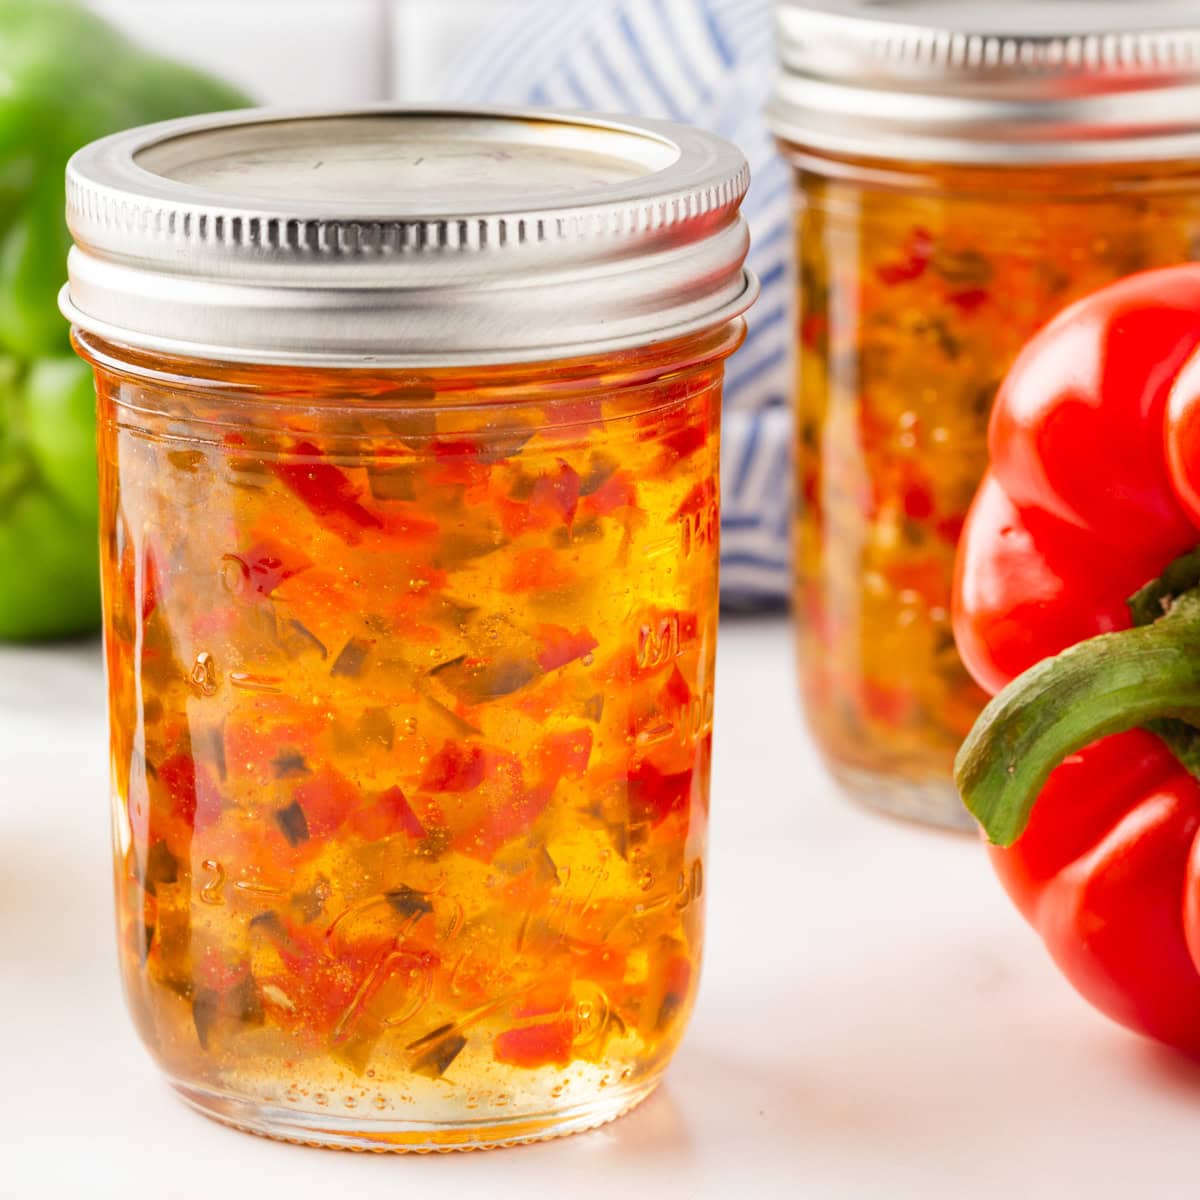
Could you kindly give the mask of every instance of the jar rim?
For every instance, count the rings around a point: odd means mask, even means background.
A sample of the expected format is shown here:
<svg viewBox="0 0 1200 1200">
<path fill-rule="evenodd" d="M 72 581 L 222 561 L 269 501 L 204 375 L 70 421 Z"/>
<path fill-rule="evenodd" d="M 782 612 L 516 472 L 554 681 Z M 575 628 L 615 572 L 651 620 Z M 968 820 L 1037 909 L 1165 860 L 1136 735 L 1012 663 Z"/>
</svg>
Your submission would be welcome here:
<svg viewBox="0 0 1200 1200">
<path fill-rule="evenodd" d="M 312 367 L 278 363 L 243 362 L 161 354 L 129 343 L 113 342 L 94 332 L 73 327 L 71 340 L 77 353 L 93 367 L 143 386 L 168 391 L 180 389 L 226 393 L 236 390 L 251 397 L 261 392 L 276 397 L 286 394 L 281 382 L 298 370 L 296 396 L 307 402 L 312 398 L 304 381 L 314 371 L 344 379 L 346 395 L 372 390 L 370 385 L 386 378 L 419 390 L 432 386 L 442 401 L 458 388 L 474 397 L 489 394 L 488 404 L 528 400 L 531 392 L 549 389 L 554 397 L 569 400 L 595 392 L 609 393 L 615 387 L 636 387 L 727 359 L 741 346 L 746 334 L 746 321 L 739 316 L 723 324 L 656 343 L 561 360 L 457 365 L 443 363 L 429 369 L 375 363 Z"/>
</svg>

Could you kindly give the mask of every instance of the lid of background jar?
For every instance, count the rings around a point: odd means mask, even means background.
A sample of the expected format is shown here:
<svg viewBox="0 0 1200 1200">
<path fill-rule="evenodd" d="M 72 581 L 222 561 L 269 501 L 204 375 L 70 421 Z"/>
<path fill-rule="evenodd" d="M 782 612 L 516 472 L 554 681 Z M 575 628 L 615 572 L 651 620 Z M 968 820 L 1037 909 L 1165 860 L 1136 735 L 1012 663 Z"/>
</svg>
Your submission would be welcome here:
<svg viewBox="0 0 1200 1200">
<path fill-rule="evenodd" d="M 105 339 L 146 350 L 208 359 L 323 366 L 428 366 L 551 360 L 645 345 L 714 327 L 741 314 L 755 298 L 756 282 L 744 266 L 749 236 L 739 207 L 749 182 L 746 161 L 734 146 L 711 134 L 665 122 L 516 110 L 404 109 L 380 106 L 335 112 L 253 110 L 167 122 L 127 131 L 83 147 L 67 165 L 67 218 L 74 242 L 60 306 L 74 324 Z"/>
<path fill-rule="evenodd" d="M 843 154 L 934 162 L 1010 163 L 1162 160 L 1200 157 L 1200 0 L 777 0 L 777 19 L 781 69 L 769 111 L 775 133 L 799 146 Z"/>
</svg>

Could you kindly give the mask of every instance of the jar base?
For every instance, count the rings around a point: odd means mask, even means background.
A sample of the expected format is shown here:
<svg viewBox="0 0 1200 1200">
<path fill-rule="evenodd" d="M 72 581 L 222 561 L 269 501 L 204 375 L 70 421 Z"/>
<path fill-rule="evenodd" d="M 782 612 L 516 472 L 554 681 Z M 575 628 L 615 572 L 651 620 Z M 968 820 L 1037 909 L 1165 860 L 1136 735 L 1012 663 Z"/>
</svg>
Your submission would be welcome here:
<svg viewBox="0 0 1200 1200">
<path fill-rule="evenodd" d="M 828 762 L 828 767 L 837 784 L 855 802 L 887 816 L 959 833 L 977 833 L 978 827 L 973 817 L 964 806 L 952 782 L 937 780 L 909 780 L 840 763 Z"/>
<path fill-rule="evenodd" d="M 429 1153 L 494 1149 L 557 1138 L 595 1129 L 622 1117 L 649 1097 L 658 1085 L 660 1075 L 634 1086 L 610 1089 L 593 1101 L 542 1114 L 534 1114 L 503 1120 L 485 1119 L 454 1124 L 338 1117 L 325 1113 L 306 1112 L 237 1097 L 172 1080 L 173 1089 L 192 1108 L 213 1120 L 255 1135 L 313 1147 L 377 1153 Z"/>
</svg>

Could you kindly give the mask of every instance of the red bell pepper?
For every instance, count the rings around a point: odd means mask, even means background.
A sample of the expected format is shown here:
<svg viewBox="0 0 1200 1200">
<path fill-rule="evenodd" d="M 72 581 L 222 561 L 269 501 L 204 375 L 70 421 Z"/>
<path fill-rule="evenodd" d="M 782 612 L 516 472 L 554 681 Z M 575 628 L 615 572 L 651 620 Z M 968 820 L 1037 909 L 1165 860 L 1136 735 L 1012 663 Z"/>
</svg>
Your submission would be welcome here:
<svg viewBox="0 0 1200 1200">
<path fill-rule="evenodd" d="M 998 876 L 1070 981 L 1092 1004 L 1129 1027 L 1200 1057 L 1200 549 L 1200 265 L 1133 276 L 1072 306 L 1028 344 L 998 394 L 989 434 L 991 463 L 963 530 L 955 592 L 955 633 L 961 655 L 978 682 L 996 695 L 963 745 L 955 770 L 961 794 L 993 842 Z"/>
<path fill-rule="evenodd" d="M 383 523 L 379 516 L 361 503 L 359 491 L 341 469 L 325 461 L 322 449 L 310 441 L 300 441 L 295 445 L 293 455 L 274 464 L 275 474 L 301 501 L 315 515 L 348 544 L 357 544 L 361 539 L 361 530 L 367 528 L 381 528 Z"/>
</svg>

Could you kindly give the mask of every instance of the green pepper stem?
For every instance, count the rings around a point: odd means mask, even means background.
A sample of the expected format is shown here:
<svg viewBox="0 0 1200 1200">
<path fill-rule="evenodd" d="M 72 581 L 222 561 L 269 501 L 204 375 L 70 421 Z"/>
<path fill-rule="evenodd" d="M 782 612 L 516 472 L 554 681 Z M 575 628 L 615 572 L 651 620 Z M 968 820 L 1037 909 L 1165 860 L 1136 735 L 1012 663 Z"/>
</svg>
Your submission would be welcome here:
<svg viewBox="0 0 1200 1200">
<path fill-rule="evenodd" d="M 1068 756 L 1102 737 L 1144 725 L 1165 740 L 1189 770 L 1197 770 L 1196 727 L 1200 725 L 1200 589 L 1176 594 L 1155 584 L 1159 616 L 1151 623 L 1093 638 L 1035 665 L 1001 691 L 984 710 L 960 750 L 955 763 L 955 779 L 964 802 L 995 845 L 1010 846 L 1025 829 L 1034 804 L 1050 773 Z"/>
</svg>

